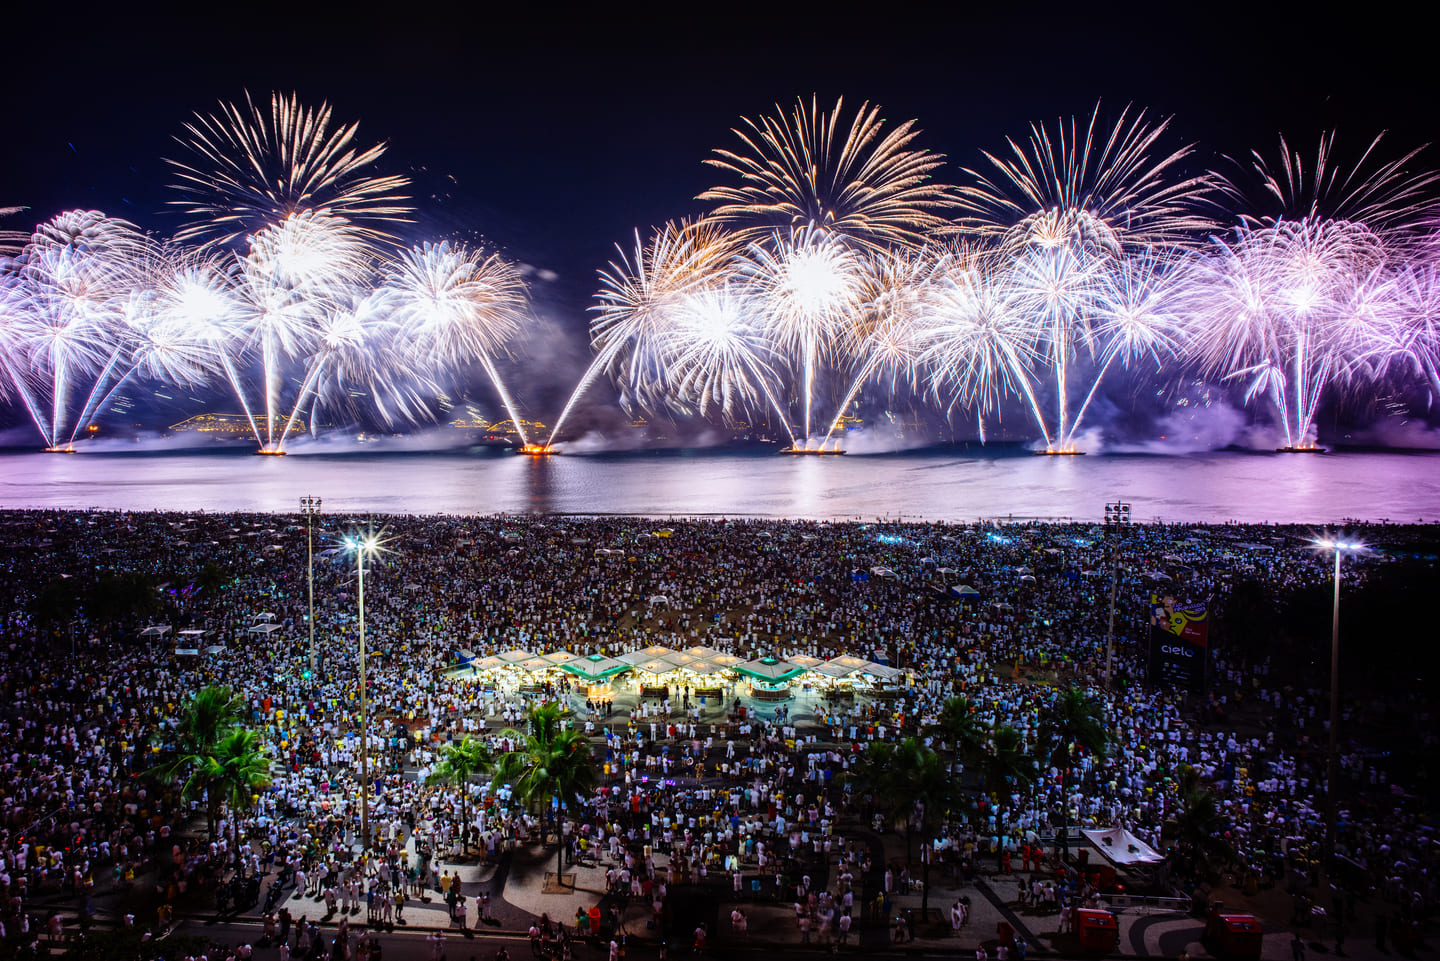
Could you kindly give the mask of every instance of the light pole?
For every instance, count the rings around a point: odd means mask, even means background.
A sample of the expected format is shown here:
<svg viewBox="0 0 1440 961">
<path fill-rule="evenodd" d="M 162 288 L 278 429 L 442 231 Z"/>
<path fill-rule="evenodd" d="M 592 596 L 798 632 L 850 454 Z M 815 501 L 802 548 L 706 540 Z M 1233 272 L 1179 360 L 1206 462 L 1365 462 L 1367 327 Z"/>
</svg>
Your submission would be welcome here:
<svg viewBox="0 0 1440 961">
<path fill-rule="evenodd" d="M 1113 648 L 1116 604 L 1120 563 L 1120 553 L 1114 537 L 1123 535 L 1123 528 L 1130 523 L 1130 504 L 1118 500 L 1113 503 L 1106 503 L 1104 511 L 1107 539 L 1112 561 L 1112 580 L 1109 601 L 1109 622 L 1107 634 L 1105 680 L 1107 688 L 1113 687 Z"/>
<path fill-rule="evenodd" d="M 300 506 L 307 522 L 307 569 L 309 612 L 308 620 L 309 632 L 309 669 L 312 679 L 316 671 L 315 618 L 313 572 L 313 518 L 319 514 L 321 507 L 321 498 L 309 496 L 300 497 Z"/>
<path fill-rule="evenodd" d="M 380 541 L 372 532 L 365 535 L 346 538 L 345 543 L 347 548 L 355 553 L 358 589 L 360 695 L 360 750 L 361 772 L 361 840 L 362 854 L 369 848 L 370 838 L 368 827 L 370 784 L 368 773 L 368 693 L 366 679 L 367 654 L 365 636 L 364 589 L 365 563 L 368 557 L 379 549 Z"/>
<path fill-rule="evenodd" d="M 1341 575 L 1341 562 L 1344 554 L 1364 551 L 1369 548 L 1359 542 L 1327 537 L 1314 541 L 1316 548 L 1334 552 L 1332 629 L 1331 648 L 1331 686 L 1327 781 L 1325 856 L 1324 873 L 1329 876 L 1334 855 L 1337 814 L 1338 772 L 1339 678 L 1339 630 Z"/>
</svg>

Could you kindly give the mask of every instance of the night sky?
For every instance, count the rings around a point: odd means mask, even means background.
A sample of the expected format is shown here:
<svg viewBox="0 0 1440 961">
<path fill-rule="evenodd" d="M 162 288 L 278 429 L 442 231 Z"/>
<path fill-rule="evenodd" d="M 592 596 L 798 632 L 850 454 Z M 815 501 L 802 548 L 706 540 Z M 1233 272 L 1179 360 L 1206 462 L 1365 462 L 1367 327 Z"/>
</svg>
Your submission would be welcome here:
<svg viewBox="0 0 1440 961">
<path fill-rule="evenodd" d="M 1273 155 L 1280 131 L 1311 152 L 1321 130 L 1338 127 L 1342 154 L 1389 128 L 1395 154 L 1431 139 L 1440 80 L 1429 58 L 1428 35 L 1412 6 L 1150 4 L 1132 9 L 1106 4 L 950 4 L 939 14 L 926 5 L 667 5 L 653 17 L 630 5 L 592 5 L 582 14 L 564 5 L 472 5 L 437 11 L 427 4 L 391 4 L 386 12 L 349 4 L 318 13 L 235 2 L 171 8 L 107 3 L 102 9 L 36 3 L 7 17 L 5 147 L 0 156 L 0 204 L 33 208 L 7 225 L 22 228 L 70 207 L 94 207 L 168 234 L 180 219 L 163 208 L 175 195 L 162 157 L 178 155 L 173 139 L 194 111 L 212 111 L 218 101 L 296 90 L 307 103 L 329 99 L 339 121 L 360 120 L 360 140 L 390 142 L 381 171 L 409 173 L 420 214 L 407 240 L 479 236 L 516 260 L 555 272 L 557 279 L 534 290 L 537 308 L 559 327 L 580 333 L 599 269 L 634 230 L 703 210 L 693 196 L 726 178 L 701 163 L 715 146 L 734 146 L 733 124 L 801 96 L 879 102 L 891 123 L 917 117 L 924 132 L 914 145 L 943 152 L 952 182 L 1032 121 L 1089 112 L 1098 97 L 1115 114 L 1129 102 L 1174 117 L 1174 143 L 1197 142 L 1199 163 L 1217 164 L 1257 146 Z"/>
</svg>

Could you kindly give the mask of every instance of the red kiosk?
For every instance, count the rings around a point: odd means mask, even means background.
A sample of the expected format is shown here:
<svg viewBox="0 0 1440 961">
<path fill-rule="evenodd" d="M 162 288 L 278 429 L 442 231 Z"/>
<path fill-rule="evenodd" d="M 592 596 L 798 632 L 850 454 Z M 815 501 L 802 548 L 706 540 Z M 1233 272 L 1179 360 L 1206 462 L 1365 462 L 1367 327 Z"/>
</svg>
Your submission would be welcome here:
<svg viewBox="0 0 1440 961">
<path fill-rule="evenodd" d="M 1224 912 L 1222 902 L 1215 902 L 1210 907 L 1205 930 L 1205 942 L 1217 956 L 1234 959 L 1259 959 L 1261 954 L 1263 934 L 1259 920 L 1251 914 Z"/>
<path fill-rule="evenodd" d="M 1118 922 L 1114 915 L 1105 910 L 1081 908 L 1076 911 L 1075 930 L 1081 948 L 1089 952 L 1111 953 L 1117 948 L 1119 939 Z"/>
</svg>

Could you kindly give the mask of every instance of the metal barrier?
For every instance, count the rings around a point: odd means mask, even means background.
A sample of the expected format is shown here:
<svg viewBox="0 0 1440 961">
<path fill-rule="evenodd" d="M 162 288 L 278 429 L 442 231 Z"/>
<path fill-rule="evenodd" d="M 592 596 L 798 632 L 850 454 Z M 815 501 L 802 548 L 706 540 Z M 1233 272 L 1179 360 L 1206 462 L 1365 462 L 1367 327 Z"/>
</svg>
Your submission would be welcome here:
<svg viewBox="0 0 1440 961">
<path fill-rule="evenodd" d="M 1151 896 L 1138 896 L 1113 894 L 1102 896 L 1102 901 L 1114 912 L 1130 909 L 1146 909 L 1167 913 L 1189 914 L 1193 904 L 1189 898 Z"/>
</svg>

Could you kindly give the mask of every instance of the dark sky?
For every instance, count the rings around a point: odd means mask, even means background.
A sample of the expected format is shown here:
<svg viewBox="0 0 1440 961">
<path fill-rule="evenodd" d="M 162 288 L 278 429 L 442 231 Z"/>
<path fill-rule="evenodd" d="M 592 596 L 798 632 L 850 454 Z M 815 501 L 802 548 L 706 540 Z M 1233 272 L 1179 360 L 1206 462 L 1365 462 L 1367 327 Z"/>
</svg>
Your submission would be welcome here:
<svg viewBox="0 0 1440 961">
<path fill-rule="evenodd" d="M 174 227 L 164 162 L 185 119 L 223 99 L 294 89 L 307 101 L 331 100 L 339 120 L 359 119 L 362 139 L 390 141 L 384 169 L 415 175 L 421 218 L 413 239 L 478 233 L 519 260 L 556 271 L 560 279 L 536 295 L 558 323 L 580 331 L 598 269 L 634 229 L 700 211 L 692 197 L 718 180 L 701 162 L 713 147 L 732 145 L 731 125 L 802 95 L 878 102 L 892 122 L 917 117 L 924 132 L 918 144 L 947 154 L 951 179 L 1032 121 L 1089 111 L 1098 97 L 1117 112 L 1128 101 L 1175 117 L 1176 142 L 1197 141 L 1203 163 L 1259 146 L 1272 152 L 1281 130 L 1311 149 L 1321 130 L 1336 125 L 1343 145 L 1359 146 L 1387 127 L 1397 151 L 1430 140 L 1440 84 L 1428 61 L 1428 32 L 1411 6 L 1260 3 L 1231 6 L 1157 2 L 1135 8 L 1103 3 L 942 5 L 668 4 L 654 16 L 633 5 L 483 4 L 443 8 L 431 4 L 337 5 L 316 12 L 219 1 L 167 9 L 143 4 L 36 4 L 8 17 L 3 74 L 6 88 L 0 204 L 29 204 L 31 221 L 71 207 L 96 207 L 166 233 Z"/>
</svg>

